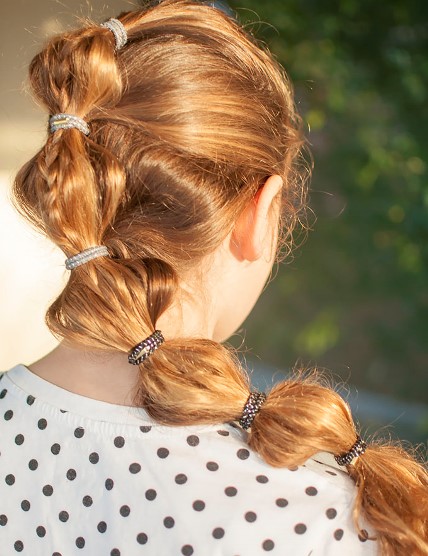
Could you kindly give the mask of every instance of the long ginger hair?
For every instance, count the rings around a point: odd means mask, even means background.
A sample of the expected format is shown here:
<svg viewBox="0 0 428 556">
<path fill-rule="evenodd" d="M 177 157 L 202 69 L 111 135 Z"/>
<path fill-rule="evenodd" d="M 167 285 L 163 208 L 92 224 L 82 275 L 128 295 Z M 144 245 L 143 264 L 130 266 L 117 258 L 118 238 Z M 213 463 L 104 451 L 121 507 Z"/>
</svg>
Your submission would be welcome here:
<svg viewBox="0 0 428 556">
<path fill-rule="evenodd" d="M 52 114 L 66 112 L 85 118 L 91 128 L 89 137 L 74 129 L 59 130 L 48 136 L 45 146 L 18 172 L 13 190 L 18 208 L 69 257 L 93 245 L 106 245 L 111 256 L 95 260 L 73 270 L 63 292 L 47 311 L 47 324 L 56 336 L 92 349 L 126 352 L 154 330 L 158 319 L 178 295 L 181 276 L 221 243 L 238 217 L 268 176 L 276 174 L 283 176 L 282 245 L 290 247 L 292 231 L 304 207 L 307 171 L 301 157 L 304 142 L 290 84 L 283 70 L 263 48 L 233 20 L 214 7 L 189 0 L 167 0 L 118 16 L 128 32 L 128 44 L 116 52 L 112 32 L 88 20 L 83 27 L 52 38 L 30 63 L 30 81 L 36 99 Z M 250 390 L 249 382 L 235 355 L 219 343 L 206 339 L 170 338 L 142 365 L 135 401 L 159 422 L 169 425 L 228 422 L 239 419 Z M 249 433 L 248 444 L 268 463 L 278 467 L 299 465 L 317 452 L 346 453 L 356 441 L 356 429 L 348 407 L 339 395 L 315 378 L 295 377 L 273 386 Z M 425 468 L 399 447 L 375 443 L 347 470 L 358 486 L 354 514 L 357 528 L 361 514 L 372 525 L 384 555 L 428 554 L 428 476 Z"/>
</svg>

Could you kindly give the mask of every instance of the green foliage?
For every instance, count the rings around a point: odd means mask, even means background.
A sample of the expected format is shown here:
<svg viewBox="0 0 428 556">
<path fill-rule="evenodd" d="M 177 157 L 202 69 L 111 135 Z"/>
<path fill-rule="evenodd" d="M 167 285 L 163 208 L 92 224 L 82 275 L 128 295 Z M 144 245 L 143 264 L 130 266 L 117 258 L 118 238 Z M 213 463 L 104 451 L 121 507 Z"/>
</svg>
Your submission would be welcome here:
<svg viewBox="0 0 428 556">
<path fill-rule="evenodd" d="M 282 266 L 276 279 L 263 295 L 248 323 L 246 341 L 263 360 L 282 367 L 291 367 L 298 359 L 325 367 L 358 385 L 397 397 L 428 401 L 428 171 L 427 167 L 428 35 L 428 5 L 417 0 L 393 0 L 387 4 L 361 0 L 322 1 L 306 0 L 239 0 L 230 2 L 242 22 L 249 24 L 256 36 L 262 39 L 285 67 L 295 86 L 297 104 L 308 128 L 308 136 L 315 162 L 310 204 L 317 217 L 307 241 L 290 263 Z"/>
</svg>

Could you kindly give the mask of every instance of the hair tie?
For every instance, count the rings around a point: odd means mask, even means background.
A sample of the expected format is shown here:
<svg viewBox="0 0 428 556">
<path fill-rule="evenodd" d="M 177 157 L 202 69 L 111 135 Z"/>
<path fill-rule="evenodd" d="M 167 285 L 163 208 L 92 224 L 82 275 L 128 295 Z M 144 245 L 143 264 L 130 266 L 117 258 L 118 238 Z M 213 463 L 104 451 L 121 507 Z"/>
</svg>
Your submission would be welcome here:
<svg viewBox="0 0 428 556">
<path fill-rule="evenodd" d="M 52 115 L 49 119 L 50 132 L 52 133 L 60 129 L 65 129 L 76 128 L 84 134 L 89 135 L 90 131 L 89 127 L 85 120 L 79 117 L 72 114 L 64 113 L 57 113 L 59 114 Z"/>
<path fill-rule="evenodd" d="M 348 452 L 338 456 L 334 456 L 337 463 L 342 466 L 352 465 L 355 459 L 356 459 L 366 451 L 367 445 L 361 438 L 360 436 L 357 436 L 357 439 L 355 443 Z"/>
<path fill-rule="evenodd" d="M 65 265 L 68 270 L 72 270 L 79 266 L 83 265 L 93 259 L 100 257 L 109 256 L 108 248 L 104 246 L 94 246 L 83 251 L 65 260 Z"/>
<path fill-rule="evenodd" d="M 251 392 L 244 407 L 242 415 L 239 421 L 240 426 L 245 430 L 250 428 L 256 416 L 264 402 L 266 401 L 267 397 L 265 393 L 255 391 Z"/>
<path fill-rule="evenodd" d="M 128 362 L 134 365 L 138 365 L 146 359 L 165 341 L 163 336 L 160 330 L 156 330 L 144 340 L 132 348 L 128 356 Z"/>
<path fill-rule="evenodd" d="M 120 49 L 126 44 L 128 39 L 127 32 L 124 26 L 120 20 L 112 18 L 102 24 L 99 26 L 109 29 L 113 34 L 115 38 L 116 46 L 116 50 Z"/>
</svg>

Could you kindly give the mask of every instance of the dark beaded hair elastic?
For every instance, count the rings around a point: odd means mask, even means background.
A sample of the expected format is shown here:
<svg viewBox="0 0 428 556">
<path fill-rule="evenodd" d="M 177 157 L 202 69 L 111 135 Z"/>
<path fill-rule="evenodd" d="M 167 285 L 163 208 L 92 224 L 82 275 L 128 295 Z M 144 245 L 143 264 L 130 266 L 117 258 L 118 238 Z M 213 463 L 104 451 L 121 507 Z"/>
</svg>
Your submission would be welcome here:
<svg viewBox="0 0 428 556">
<path fill-rule="evenodd" d="M 152 334 L 133 348 L 130 352 L 128 356 L 128 362 L 134 365 L 138 365 L 146 359 L 164 342 L 164 338 L 160 330 L 155 330 Z"/>
<path fill-rule="evenodd" d="M 339 456 L 334 456 L 335 460 L 340 466 L 344 466 L 351 465 L 354 459 L 358 458 L 361 455 L 366 451 L 367 445 L 361 438 L 362 437 L 358 436 L 356 441 L 349 451 Z"/>
<path fill-rule="evenodd" d="M 267 397 L 265 393 L 254 391 L 256 392 L 251 392 L 244 407 L 242 415 L 239 421 L 240 426 L 245 430 L 249 429 L 253 422 L 255 417 L 260 410 L 261 406 L 265 402 Z"/>
</svg>

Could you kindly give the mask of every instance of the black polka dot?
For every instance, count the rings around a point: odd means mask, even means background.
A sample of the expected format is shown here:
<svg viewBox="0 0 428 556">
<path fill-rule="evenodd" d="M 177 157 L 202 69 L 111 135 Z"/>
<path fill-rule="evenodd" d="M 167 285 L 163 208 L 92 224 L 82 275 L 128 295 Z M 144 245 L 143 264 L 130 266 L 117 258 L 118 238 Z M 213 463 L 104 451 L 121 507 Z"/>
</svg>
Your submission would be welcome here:
<svg viewBox="0 0 428 556">
<path fill-rule="evenodd" d="M 78 549 L 84 548 L 85 544 L 85 539 L 82 537 L 77 537 L 75 543 Z"/>
<path fill-rule="evenodd" d="M 12 474 L 8 474 L 5 478 L 5 482 L 10 486 L 14 484 L 15 482 L 15 476 Z"/>
<path fill-rule="evenodd" d="M 242 460 L 246 460 L 249 457 L 250 453 L 247 449 L 239 449 L 237 452 L 237 457 Z"/>
<path fill-rule="evenodd" d="M 204 510 L 205 506 L 205 502 L 201 500 L 195 500 L 192 505 L 194 510 L 196 511 L 200 511 Z"/>
<path fill-rule="evenodd" d="M 63 413 L 67 413 L 67 410 L 61 409 L 60 408 L 60 412 Z"/>
<path fill-rule="evenodd" d="M 141 465 L 138 463 L 133 463 L 129 465 L 129 470 L 131 474 L 136 474 L 140 472 L 141 470 Z"/>
<path fill-rule="evenodd" d="M 287 506 L 288 505 L 288 501 L 284 498 L 279 498 L 277 499 L 276 500 L 276 505 L 281 508 L 283 508 Z"/>
<path fill-rule="evenodd" d="M 170 528 L 174 527 L 175 521 L 171 516 L 166 516 L 163 521 L 164 525 L 166 528 Z"/>
<path fill-rule="evenodd" d="M 229 436 L 229 431 L 223 430 L 218 430 L 217 433 L 222 436 Z"/>
<path fill-rule="evenodd" d="M 23 542 L 21 540 L 17 540 L 14 544 L 15 551 L 18 552 L 22 552 L 22 551 L 24 547 Z"/>
<path fill-rule="evenodd" d="M 66 475 L 67 479 L 71 481 L 75 479 L 77 475 L 77 473 L 75 469 L 71 468 L 67 471 Z"/>
<path fill-rule="evenodd" d="M 306 495 L 307 494 L 309 496 L 314 496 L 318 494 L 318 492 L 316 488 L 312 486 L 305 488 Z"/>
<path fill-rule="evenodd" d="M 366 542 L 368 540 L 369 536 L 369 535 L 366 529 L 362 529 L 358 535 L 359 540 L 362 542 Z"/>
<path fill-rule="evenodd" d="M 61 553 L 57 552 L 55 552 L 51 555 L 54 556 L 62 556 Z"/>
<path fill-rule="evenodd" d="M 263 475 L 258 475 L 256 478 L 257 482 L 264 484 L 268 482 L 269 480 L 267 476 Z"/>
<path fill-rule="evenodd" d="M 82 502 L 85 507 L 89 507 L 92 506 L 93 502 L 93 500 L 91 496 L 87 495 L 85 495 L 82 500 Z"/>
<path fill-rule="evenodd" d="M 36 459 L 31 459 L 28 464 L 29 469 L 34 471 L 35 470 L 38 468 L 38 463 Z"/>
<path fill-rule="evenodd" d="M 89 455 L 89 459 L 90 463 L 95 464 L 97 464 L 99 461 L 99 454 L 97 452 L 93 452 Z"/>
<path fill-rule="evenodd" d="M 225 488 L 225 494 L 230 497 L 232 497 L 236 495 L 237 493 L 237 489 L 235 487 L 231 486 Z"/>
<path fill-rule="evenodd" d="M 0 517 L 0 526 L 5 526 L 7 524 L 8 520 L 7 516 L 5 514 L 1 514 Z"/>
<path fill-rule="evenodd" d="M 111 478 L 107 478 L 105 482 L 105 486 L 106 490 L 111 491 L 114 485 L 114 481 Z"/>
<path fill-rule="evenodd" d="M 219 467 L 218 463 L 210 461 L 206 465 L 207 469 L 211 471 L 216 471 L 220 468 Z"/>
<path fill-rule="evenodd" d="M 188 445 L 193 447 L 198 446 L 200 441 L 198 436 L 195 435 L 191 435 L 187 437 L 187 441 Z"/>
<path fill-rule="evenodd" d="M 262 543 L 262 547 L 264 551 L 270 551 L 274 549 L 274 543 L 271 539 L 267 539 Z"/>
<path fill-rule="evenodd" d="M 162 447 L 157 450 L 157 454 L 159 458 L 163 459 L 167 458 L 169 454 L 169 450 L 166 448 Z"/>
<path fill-rule="evenodd" d="M 129 516 L 130 512 L 131 511 L 129 506 L 128 505 L 124 505 L 120 508 L 119 512 L 121 516 L 125 517 Z"/>
<path fill-rule="evenodd" d="M 3 389 L 0 393 L 0 399 L 3 399 L 5 396 L 7 392 L 7 389 Z"/>
<path fill-rule="evenodd" d="M 141 432 L 146 433 L 150 432 L 150 431 L 152 427 L 150 426 L 141 426 L 139 427 Z"/>
<path fill-rule="evenodd" d="M 24 436 L 21 434 L 17 434 L 15 438 L 15 443 L 18 445 L 22 445 L 24 441 Z"/>
<path fill-rule="evenodd" d="M 147 500 L 152 501 L 156 498 L 157 494 L 156 490 L 152 489 L 148 489 L 145 493 L 145 496 Z"/>
<path fill-rule="evenodd" d="M 136 538 L 138 543 L 139 544 L 143 545 L 147 543 L 148 539 L 147 535 L 144 533 L 142 532 L 138 534 Z"/>
<path fill-rule="evenodd" d="M 301 523 L 295 525 L 294 530 L 297 534 L 303 534 L 306 532 L 307 528 L 305 524 Z"/>
<path fill-rule="evenodd" d="M 54 443 L 51 447 L 51 453 L 54 455 L 58 455 L 60 453 L 61 447 L 58 443 Z"/>
<path fill-rule="evenodd" d="M 81 438 L 83 437 L 85 432 L 84 428 L 80 427 L 77 427 L 74 431 L 74 436 L 77 438 Z"/>
<path fill-rule="evenodd" d="M 43 486 L 42 491 L 45 496 L 51 496 L 53 493 L 53 488 L 50 484 Z"/>
<path fill-rule="evenodd" d="M 218 527 L 213 530 L 212 535 L 215 539 L 220 539 L 224 537 L 225 532 L 223 528 Z"/>
<path fill-rule="evenodd" d="M 334 538 L 339 541 L 340 540 L 342 539 L 344 532 L 342 529 L 336 529 L 334 533 Z"/>
<path fill-rule="evenodd" d="M 326 510 L 326 515 L 328 519 L 334 519 L 336 517 L 337 513 L 337 512 L 334 508 L 330 508 Z"/>
<path fill-rule="evenodd" d="M 67 511 L 63 510 L 64 511 L 60 511 L 58 515 L 59 520 L 64 523 L 68 521 L 69 517 L 69 513 Z"/>
<path fill-rule="evenodd" d="M 125 443 L 125 439 L 121 436 L 117 436 L 116 438 L 115 436 L 114 443 L 115 447 L 120 448 L 122 448 L 123 447 Z"/>
<path fill-rule="evenodd" d="M 100 521 L 97 526 L 97 530 L 101 533 L 105 533 L 107 529 L 107 525 L 105 521 Z"/>
<path fill-rule="evenodd" d="M 111 556 L 120 556 L 121 554 L 119 549 L 115 548 L 111 550 L 110 555 Z"/>
<path fill-rule="evenodd" d="M 190 556 L 194 553 L 193 548 L 191 545 L 184 545 L 181 550 L 181 553 L 185 556 Z"/>
<path fill-rule="evenodd" d="M 7 421 L 12 419 L 13 415 L 13 411 L 11 410 L 7 410 L 4 414 L 4 419 Z"/>
<path fill-rule="evenodd" d="M 35 401 L 35 397 L 31 395 L 28 395 L 26 401 L 27 404 L 31 406 L 34 402 Z"/>
<path fill-rule="evenodd" d="M 187 481 L 187 477 L 185 474 L 181 473 L 179 474 L 177 474 L 175 478 L 175 482 L 180 485 L 185 484 Z"/>
<path fill-rule="evenodd" d="M 45 527 L 41 526 L 38 526 L 36 529 L 36 533 L 38 537 L 42 538 L 46 535 L 46 531 Z"/>
<path fill-rule="evenodd" d="M 24 499 L 21 503 L 21 509 L 24 511 L 29 511 L 29 510 L 31 506 L 30 502 L 28 500 Z"/>
<path fill-rule="evenodd" d="M 245 520 L 250 523 L 256 521 L 257 517 L 256 513 L 252 511 L 249 511 L 245 513 Z"/>
<path fill-rule="evenodd" d="M 38 420 L 38 427 L 40 430 L 44 430 L 47 426 L 47 422 L 46 419 L 42 418 Z"/>
</svg>

